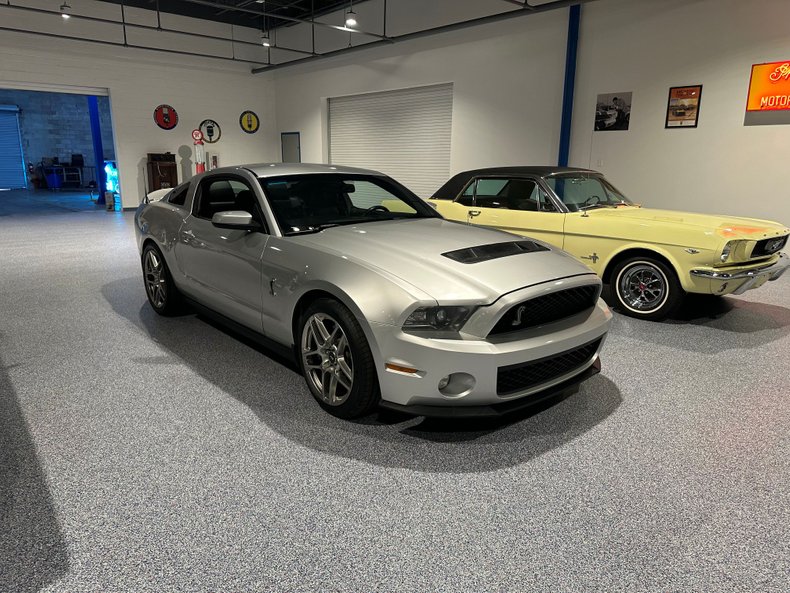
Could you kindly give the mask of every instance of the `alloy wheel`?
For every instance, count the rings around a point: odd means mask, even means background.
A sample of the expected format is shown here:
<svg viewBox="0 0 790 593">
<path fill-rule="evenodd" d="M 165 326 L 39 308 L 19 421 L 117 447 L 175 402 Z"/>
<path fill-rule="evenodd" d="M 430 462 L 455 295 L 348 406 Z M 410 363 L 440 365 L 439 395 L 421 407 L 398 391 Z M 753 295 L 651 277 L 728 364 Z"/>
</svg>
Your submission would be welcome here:
<svg viewBox="0 0 790 593">
<path fill-rule="evenodd" d="M 167 297 L 167 289 L 163 261 L 157 252 L 150 248 L 146 253 L 144 266 L 146 291 L 151 302 L 158 310 L 165 306 Z"/>
<path fill-rule="evenodd" d="M 347 337 L 342 327 L 333 317 L 324 313 L 315 313 L 307 319 L 302 331 L 301 349 L 302 365 L 309 382 L 325 403 L 332 406 L 339 406 L 347 400 L 352 391 L 354 380 L 353 361 Z"/>
</svg>

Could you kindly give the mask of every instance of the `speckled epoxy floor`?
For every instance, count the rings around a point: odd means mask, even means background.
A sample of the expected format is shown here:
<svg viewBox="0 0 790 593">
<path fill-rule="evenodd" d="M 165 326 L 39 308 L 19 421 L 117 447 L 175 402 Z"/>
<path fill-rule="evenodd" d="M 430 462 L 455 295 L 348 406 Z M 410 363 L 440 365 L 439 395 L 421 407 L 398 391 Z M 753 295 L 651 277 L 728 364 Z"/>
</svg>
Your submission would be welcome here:
<svg viewBox="0 0 790 593">
<path fill-rule="evenodd" d="M 506 423 L 455 423 L 375 416 L 357 424 L 336 420 L 316 407 L 297 373 L 260 350 L 193 315 L 168 320 L 155 316 L 145 302 L 129 212 L 0 217 L 0 592 L 427 592 L 788 592 L 790 544 L 788 429 L 790 425 L 790 277 L 741 297 L 693 300 L 674 321 L 656 325 L 617 316 L 603 355 L 604 371 L 569 399 Z"/>
</svg>

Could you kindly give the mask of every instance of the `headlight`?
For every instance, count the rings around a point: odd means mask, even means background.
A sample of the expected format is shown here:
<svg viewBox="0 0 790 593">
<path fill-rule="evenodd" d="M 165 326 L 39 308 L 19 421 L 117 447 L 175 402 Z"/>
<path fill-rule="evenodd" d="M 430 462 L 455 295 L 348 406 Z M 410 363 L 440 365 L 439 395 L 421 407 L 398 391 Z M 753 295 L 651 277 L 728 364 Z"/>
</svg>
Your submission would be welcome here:
<svg viewBox="0 0 790 593">
<path fill-rule="evenodd" d="M 423 330 L 438 330 L 459 331 L 474 311 L 474 307 L 462 306 L 439 306 L 435 307 L 421 307 L 412 312 L 406 320 L 404 324 L 404 329 Z"/>
<path fill-rule="evenodd" d="M 726 262 L 730 255 L 736 241 L 729 241 L 725 246 L 723 250 L 720 258 L 721 262 Z"/>
</svg>

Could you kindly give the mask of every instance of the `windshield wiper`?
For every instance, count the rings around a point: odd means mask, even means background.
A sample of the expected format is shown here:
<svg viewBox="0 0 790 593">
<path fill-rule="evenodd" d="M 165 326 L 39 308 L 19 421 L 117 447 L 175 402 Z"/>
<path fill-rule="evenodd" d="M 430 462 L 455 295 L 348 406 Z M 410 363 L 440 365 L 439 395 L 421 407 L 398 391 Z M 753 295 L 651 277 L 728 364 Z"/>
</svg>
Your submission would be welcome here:
<svg viewBox="0 0 790 593">
<path fill-rule="evenodd" d="M 589 209 L 596 208 L 602 208 L 606 206 L 605 204 L 597 203 L 593 204 L 585 205 L 578 207 L 579 212 L 580 211 L 585 211 Z"/>
</svg>

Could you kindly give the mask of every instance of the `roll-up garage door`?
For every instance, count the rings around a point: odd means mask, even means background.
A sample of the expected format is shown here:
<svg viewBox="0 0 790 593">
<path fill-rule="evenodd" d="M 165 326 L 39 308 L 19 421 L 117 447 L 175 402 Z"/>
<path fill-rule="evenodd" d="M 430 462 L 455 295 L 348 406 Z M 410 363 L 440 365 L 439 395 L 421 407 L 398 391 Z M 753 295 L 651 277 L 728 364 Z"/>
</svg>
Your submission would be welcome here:
<svg viewBox="0 0 790 593">
<path fill-rule="evenodd" d="M 25 167 L 21 144 L 18 115 L 19 108 L 14 105 L 0 105 L 0 189 L 17 189 L 26 187 Z"/>
<path fill-rule="evenodd" d="M 342 97 L 329 99 L 330 163 L 375 169 L 395 178 L 423 198 L 429 197 L 449 178 L 453 88 L 452 83 L 431 86 Z"/>
</svg>

